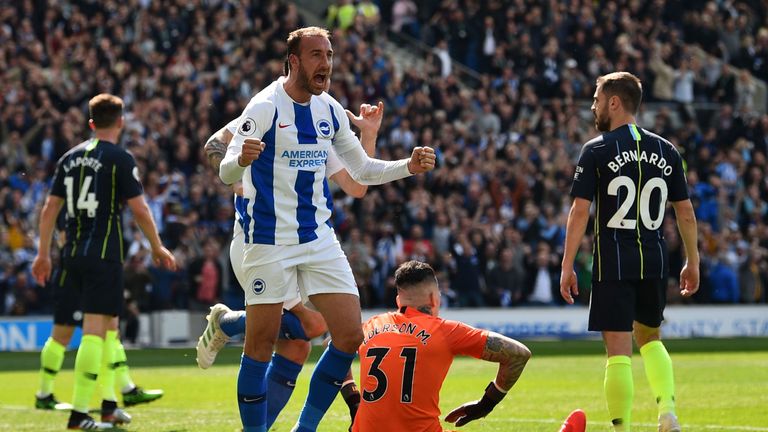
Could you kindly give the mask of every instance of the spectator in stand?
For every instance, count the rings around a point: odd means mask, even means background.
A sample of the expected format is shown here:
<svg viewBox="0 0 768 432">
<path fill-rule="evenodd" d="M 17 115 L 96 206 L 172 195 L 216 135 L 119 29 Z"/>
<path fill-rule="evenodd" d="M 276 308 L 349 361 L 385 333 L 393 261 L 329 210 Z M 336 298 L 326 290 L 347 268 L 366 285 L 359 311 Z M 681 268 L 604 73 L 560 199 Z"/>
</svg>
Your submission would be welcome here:
<svg viewBox="0 0 768 432">
<path fill-rule="evenodd" d="M 707 276 L 712 290 L 711 296 L 713 301 L 717 303 L 738 303 L 740 299 L 740 293 L 737 274 L 727 263 L 727 259 L 722 252 L 712 263 L 709 272 Z"/>
<path fill-rule="evenodd" d="M 504 307 L 515 306 L 521 303 L 524 298 L 524 271 L 520 266 L 516 266 L 514 251 L 510 248 L 505 248 L 501 251 L 499 263 L 490 271 L 487 281 L 488 289 L 496 294 L 500 300 L 498 305 Z"/>
<path fill-rule="evenodd" d="M 547 243 L 541 242 L 538 246 L 534 255 L 529 258 L 527 273 L 529 279 L 527 283 L 529 290 L 525 301 L 527 305 L 532 305 L 536 306 L 541 305 L 550 306 L 548 305 L 563 304 L 558 300 L 559 284 L 559 275 L 560 271 L 557 255 L 553 254 Z"/>
</svg>

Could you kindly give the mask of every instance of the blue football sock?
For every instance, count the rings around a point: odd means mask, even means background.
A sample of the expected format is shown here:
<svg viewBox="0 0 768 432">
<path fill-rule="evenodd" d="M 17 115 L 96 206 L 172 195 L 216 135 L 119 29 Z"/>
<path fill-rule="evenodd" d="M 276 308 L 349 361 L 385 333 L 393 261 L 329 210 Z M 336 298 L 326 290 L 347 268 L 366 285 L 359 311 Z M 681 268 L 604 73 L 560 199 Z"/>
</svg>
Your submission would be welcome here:
<svg viewBox="0 0 768 432">
<path fill-rule="evenodd" d="M 266 398 L 266 373 L 269 363 L 256 361 L 242 354 L 237 384 L 238 398 L 238 402 L 241 419 L 244 428 L 244 432 L 266 432 L 266 413 L 267 409 Z"/>
<path fill-rule="evenodd" d="M 311 379 L 308 396 L 299 418 L 298 428 L 295 430 L 299 432 L 310 431 L 316 431 L 321 419 L 335 398 L 344 380 L 354 358 L 355 354 L 346 353 L 338 350 L 330 343 L 321 357 L 316 366 Z"/>
<path fill-rule="evenodd" d="M 246 323 L 246 316 L 245 311 L 232 311 L 224 314 L 219 321 L 219 325 L 222 331 L 229 337 L 233 337 L 245 333 Z"/>
<path fill-rule="evenodd" d="M 282 339 L 295 340 L 309 340 L 304 330 L 300 320 L 294 313 L 288 310 L 284 310 L 281 319 L 281 324 L 279 337 Z"/>
<path fill-rule="evenodd" d="M 271 427 L 278 415 L 287 403 L 291 396 L 296 384 L 296 380 L 303 366 L 293 362 L 278 354 L 274 354 L 267 372 L 267 430 Z"/>
</svg>

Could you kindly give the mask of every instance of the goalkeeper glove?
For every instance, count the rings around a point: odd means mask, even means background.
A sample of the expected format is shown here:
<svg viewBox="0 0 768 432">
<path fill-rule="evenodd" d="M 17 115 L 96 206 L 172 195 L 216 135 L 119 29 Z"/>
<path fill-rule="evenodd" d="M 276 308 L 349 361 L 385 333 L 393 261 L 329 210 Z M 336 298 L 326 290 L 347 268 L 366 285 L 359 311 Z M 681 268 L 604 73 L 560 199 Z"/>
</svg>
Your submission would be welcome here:
<svg viewBox="0 0 768 432">
<path fill-rule="evenodd" d="M 445 421 L 451 423 L 455 423 L 455 426 L 460 427 L 474 420 L 487 416 L 493 409 L 507 394 L 498 389 L 494 382 L 490 382 L 486 388 L 483 396 L 480 400 L 467 403 L 453 410 L 446 416 Z"/>
</svg>

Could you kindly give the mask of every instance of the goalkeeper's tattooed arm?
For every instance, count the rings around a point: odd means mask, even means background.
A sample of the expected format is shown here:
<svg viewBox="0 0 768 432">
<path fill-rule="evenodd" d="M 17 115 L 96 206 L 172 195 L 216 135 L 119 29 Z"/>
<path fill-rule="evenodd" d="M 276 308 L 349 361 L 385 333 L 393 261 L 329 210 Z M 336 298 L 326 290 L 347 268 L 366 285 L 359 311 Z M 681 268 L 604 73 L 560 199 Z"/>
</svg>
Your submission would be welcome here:
<svg viewBox="0 0 768 432">
<path fill-rule="evenodd" d="M 506 395 L 507 391 L 517 382 L 531 354 L 527 347 L 517 341 L 493 332 L 489 332 L 483 353 L 480 358 L 485 360 L 499 363 L 499 369 L 495 381 L 488 384 L 481 399 L 467 403 L 451 411 L 445 418 L 446 422 L 452 423 L 460 427 L 474 420 L 487 416 Z"/>
<path fill-rule="evenodd" d="M 219 167 L 226 153 L 227 147 L 233 136 L 228 130 L 224 127 L 211 136 L 205 144 L 204 149 L 208 158 L 210 166 L 217 172 L 219 171 Z"/>
<path fill-rule="evenodd" d="M 517 341 L 494 332 L 489 332 L 484 350 L 481 359 L 494 362 L 499 363 L 499 368 L 495 382 L 499 389 L 505 392 L 509 390 L 518 380 L 527 362 L 531 356 L 530 350 L 524 345 Z"/>
</svg>

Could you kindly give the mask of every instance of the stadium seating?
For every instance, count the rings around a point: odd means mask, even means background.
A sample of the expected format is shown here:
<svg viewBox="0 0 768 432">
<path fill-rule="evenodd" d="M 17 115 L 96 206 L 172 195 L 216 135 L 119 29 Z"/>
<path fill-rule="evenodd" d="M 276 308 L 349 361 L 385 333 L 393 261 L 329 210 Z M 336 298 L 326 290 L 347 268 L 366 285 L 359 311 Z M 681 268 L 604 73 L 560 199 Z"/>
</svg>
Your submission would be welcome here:
<svg viewBox="0 0 768 432">
<path fill-rule="evenodd" d="M 595 135 L 589 106 L 596 76 L 614 70 L 630 70 L 644 81 L 646 102 L 642 125 L 669 138 L 683 154 L 701 231 L 703 288 L 694 302 L 766 302 L 768 281 L 768 124 L 764 81 L 768 79 L 768 6 L 758 1 L 713 2 L 668 0 L 660 10 L 651 2 L 510 2 L 381 0 L 359 4 L 354 17 L 333 30 L 336 56 L 331 93 L 354 112 L 361 103 L 385 100 L 385 117 L 377 146 L 380 159 L 403 158 L 413 145 L 431 145 L 437 149 L 439 166 L 433 174 L 370 189 L 365 199 L 351 200 L 336 192 L 334 222 L 357 278 L 364 306 L 390 306 L 393 300 L 392 271 L 403 259 L 425 259 L 438 269 L 448 305 L 507 306 L 525 305 L 540 270 L 557 282 L 574 161 L 583 143 Z M 54 2 L 6 2 L 0 5 L 0 242 L 0 314 L 49 313 L 50 292 L 32 283 L 28 268 L 35 254 L 37 218 L 55 162 L 65 151 L 88 137 L 86 100 L 98 92 L 113 92 L 127 103 L 126 129 L 121 140 L 138 161 L 148 201 L 164 238 L 182 264 L 175 274 L 152 267 L 144 244 L 130 220 L 124 231 L 128 240 L 126 288 L 138 309 L 202 308 L 223 299 L 236 304 L 240 292 L 225 260 L 233 216 L 231 192 L 207 165 L 201 149 L 207 137 L 241 112 L 251 96 L 281 73 L 287 32 L 307 23 L 294 3 L 283 1 L 200 2 L 198 10 L 182 7 L 172 1 L 84 2 L 65 0 Z M 195 276 L 212 247 L 224 271 L 216 299 L 199 298 Z M 400 67 L 395 53 L 383 49 L 389 39 L 414 52 L 429 47 L 418 67 Z M 670 250 L 672 283 L 684 258 L 672 219 L 665 221 Z M 587 247 L 577 260 L 580 283 L 588 287 L 592 259 Z M 739 293 L 721 293 L 717 279 L 734 273 L 738 279 Z M 472 80 L 457 77 L 454 70 L 467 70 Z M 339 19 L 329 16 L 329 26 L 341 25 Z M 670 302 L 683 301 L 670 290 Z"/>
</svg>

